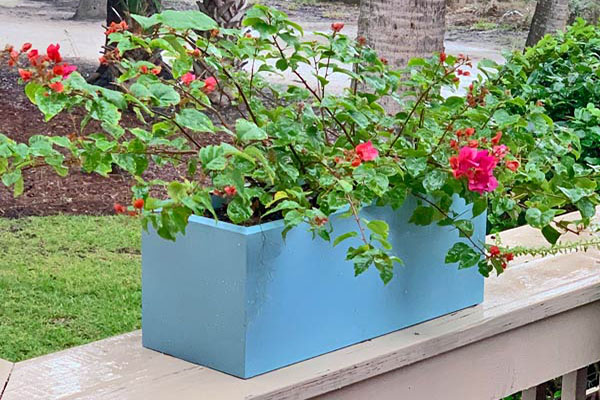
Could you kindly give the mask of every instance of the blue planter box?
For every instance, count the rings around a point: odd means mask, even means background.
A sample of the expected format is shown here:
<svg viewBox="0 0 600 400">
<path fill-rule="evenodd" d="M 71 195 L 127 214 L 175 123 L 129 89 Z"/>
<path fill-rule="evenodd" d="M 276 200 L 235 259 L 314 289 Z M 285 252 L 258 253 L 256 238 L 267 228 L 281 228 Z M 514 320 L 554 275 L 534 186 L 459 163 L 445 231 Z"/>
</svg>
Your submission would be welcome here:
<svg viewBox="0 0 600 400">
<path fill-rule="evenodd" d="M 445 253 L 459 237 L 455 228 L 434 226 L 418 227 L 407 222 L 415 206 L 414 202 L 408 201 L 400 210 L 378 207 L 366 207 L 361 214 L 367 219 L 384 219 L 390 224 L 390 241 L 406 265 L 396 266 L 393 280 L 385 287 L 374 266 L 358 278 L 354 276 L 353 265 L 345 260 L 345 251 L 354 239 L 347 241 L 335 248 L 301 227 L 291 230 L 285 242 L 281 238 L 282 220 L 251 227 L 242 227 L 197 216 L 191 217 L 186 235 L 172 242 L 161 239 L 155 232 L 144 234 L 142 250 L 143 262 L 142 284 L 143 290 L 143 346 L 243 378 L 248 378 L 480 303 L 483 299 L 483 279 L 476 268 L 458 270 L 457 266 L 444 264 Z M 334 236 L 357 229 L 353 218 L 343 219 L 333 216 Z M 483 241 L 485 234 L 485 215 L 475 219 L 475 239 Z"/>
</svg>

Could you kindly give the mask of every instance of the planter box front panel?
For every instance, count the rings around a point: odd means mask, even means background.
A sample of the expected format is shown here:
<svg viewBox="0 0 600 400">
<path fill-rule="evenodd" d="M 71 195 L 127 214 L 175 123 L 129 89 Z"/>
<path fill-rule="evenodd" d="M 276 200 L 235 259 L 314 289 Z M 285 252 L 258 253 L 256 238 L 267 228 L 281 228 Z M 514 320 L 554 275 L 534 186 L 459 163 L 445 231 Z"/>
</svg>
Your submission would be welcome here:
<svg viewBox="0 0 600 400">
<path fill-rule="evenodd" d="M 389 208 L 367 207 L 361 212 L 364 219 L 385 219 L 390 225 L 390 241 L 406 265 L 396 266 L 393 280 L 384 286 L 375 267 L 355 278 L 352 263 L 344 261 L 347 246 L 360 244 L 349 240 L 335 248 L 318 238 L 313 240 L 312 235 L 303 226 L 290 231 L 285 242 L 281 238 L 282 223 L 276 222 L 250 228 L 244 228 L 196 217 L 191 221 L 187 234 L 174 243 L 161 240 L 153 231 L 143 237 L 143 334 L 145 346 L 245 378 L 262 373 L 381 335 L 479 303 L 483 298 L 483 279 L 475 268 L 460 270 L 444 263 L 445 254 L 459 236 L 454 228 L 434 226 L 420 227 L 407 223 L 415 204 L 407 203 L 402 209 L 394 211 Z M 355 220 L 332 217 L 335 236 L 355 229 Z M 476 238 L 483 241 L 485 234 L 485 215 L 476 219 Z"/>
</svg>

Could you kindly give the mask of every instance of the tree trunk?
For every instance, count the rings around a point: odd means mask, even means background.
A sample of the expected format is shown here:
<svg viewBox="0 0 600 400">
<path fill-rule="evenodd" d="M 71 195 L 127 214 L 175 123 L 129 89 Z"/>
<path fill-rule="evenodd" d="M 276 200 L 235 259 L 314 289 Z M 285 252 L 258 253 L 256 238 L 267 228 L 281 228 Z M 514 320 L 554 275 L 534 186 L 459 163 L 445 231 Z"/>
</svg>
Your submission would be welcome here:
<svg viewBox="0 0 600 400">
<path fill-rule="evenodd" d="M 106 11 L 107 9 L 107 0 L 80 0 L 78 7 L 74 16 L 74 19 L 82 20 L 83 19 L 105 19 L 107 15 Z"/>
<path fill-rule="evenodd" d="M 245 14 L 248 4 L 248 0 L 202 0 L 196 2 L 201 11 L 211 17 L 223 28 L 241 28 L 241 22 Z"/>
<path fill-rule="evenodd" d="M 133 24 L 129 13 L 134 13 L 149 16 L 159 11 L 158 8 L 161 2 L 154 0 L 145 0 L 139 3 L 140 4 L 139 9 L 133 10 L 129 10 L 124 0 L 107 0 L 106 5 L 106 26 L 110 26 L 112 22 L 118 23 L 124 20 L 130 25 Z M 109 87 L 116 77 L 117 71 L 112 67 L 107 65 L 101 64 L 96 71 L 88 78 L 88 82 L 97 85 L 105 87 Z M 108 49 L 108 38 L 106 39 L 105 52 L 113 49 Z"/>
<path fill-rule="evenodd" d="M 444 52 L 445 18 L 446 7 L 445 0 L 361 0 L 358 27 L 358 36 L 366 39 L 368 45 L 372 48 L 394 68 L 403 68 L 412 57 L 429 57 L 435 52 Z M 390 113 L 397 111 L 396 104 L 391 101 L 384 101 L 383 104 Z"/>
<path fill-rule="evenodd" d="M 547 34 L 553 34 L 565 28 L 569 15 L 569 0 L 538 0 L 535 12 L 532 21 L 526 44 L 526 46 L 534 46 L 541 38 Z"/>
<path fill-rule="evenodd" d="M 361 0 L 358 30 L 358 35 L 365 37 L 369 46 L 376 50 L 380 56 L 388 60 L 389 64 L 395 67 L 404 67 L 410 58 L 431 56 L 435 52 L 442 52 L 444 48 L 445 20 L 445 0 Z"/>
</svg>

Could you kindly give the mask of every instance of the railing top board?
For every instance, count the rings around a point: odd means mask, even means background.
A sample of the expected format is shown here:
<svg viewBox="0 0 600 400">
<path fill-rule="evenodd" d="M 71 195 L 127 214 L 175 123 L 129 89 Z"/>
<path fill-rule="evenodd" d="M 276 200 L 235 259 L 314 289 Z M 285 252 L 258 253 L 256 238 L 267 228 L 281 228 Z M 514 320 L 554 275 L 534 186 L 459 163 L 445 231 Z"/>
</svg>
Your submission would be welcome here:
<svg viewBox="0 0 600 400">
<path fill-rule="evenodd" d="M 2 400 L 59 398 L 64 399 L 212 399 L 303 399 L 319 395 L 446 352 L 595 301 L 600 300 L 600 252 L 592 250 L 585 253 L 575 253 L 533 260 L 519 259 L 503 275 L 486 280 L 485 299 L 481 305 L 458 312 L 247 380 L 243 380 L 142 348 L 140 332 L 134 332 L 15 364 L 12 374 Z M 543 238 L 532 229 L 525 227 L 505 232 L 501 235 L 504 243 L 524 245 L 543 245 Z"/>
</svg>

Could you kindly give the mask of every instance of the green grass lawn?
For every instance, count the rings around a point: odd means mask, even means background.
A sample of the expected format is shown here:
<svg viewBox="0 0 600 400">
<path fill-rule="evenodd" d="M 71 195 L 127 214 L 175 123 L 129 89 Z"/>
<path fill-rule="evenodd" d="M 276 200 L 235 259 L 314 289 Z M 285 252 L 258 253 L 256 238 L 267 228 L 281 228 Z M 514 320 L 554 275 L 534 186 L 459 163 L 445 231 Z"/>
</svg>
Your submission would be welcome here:
<svg viewBox="0 0 600 400">
<path fill-rule="evenodd" d="M 0 219 L 0 358 L 12 361 L 19 361 L 140 328 L 141 314 L 141 283 L 140 228 L 139 221 L 133 218 L 122 217 L 57 216 L 16 219 Z"/>
</svg>

